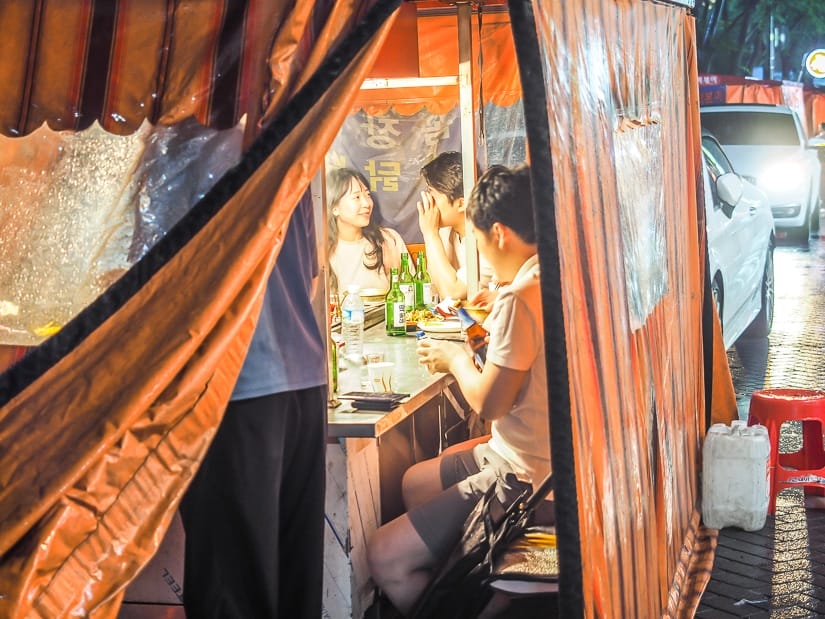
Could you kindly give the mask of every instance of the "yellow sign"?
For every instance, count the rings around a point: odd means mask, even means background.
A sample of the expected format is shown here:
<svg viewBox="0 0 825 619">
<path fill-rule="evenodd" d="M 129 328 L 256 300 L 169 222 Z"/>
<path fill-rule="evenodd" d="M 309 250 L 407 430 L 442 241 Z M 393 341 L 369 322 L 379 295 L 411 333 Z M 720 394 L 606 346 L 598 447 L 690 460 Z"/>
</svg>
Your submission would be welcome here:
<svg viewBox="0 0 825 619">
<path fill-rule="evenodd" d="M 821 49 L 816 49 L 810 52 L 807 57 L 805 63 L 807 71 L 815 78 L 825 78 L 825 49 L 819 48 Z"/>
</svg>

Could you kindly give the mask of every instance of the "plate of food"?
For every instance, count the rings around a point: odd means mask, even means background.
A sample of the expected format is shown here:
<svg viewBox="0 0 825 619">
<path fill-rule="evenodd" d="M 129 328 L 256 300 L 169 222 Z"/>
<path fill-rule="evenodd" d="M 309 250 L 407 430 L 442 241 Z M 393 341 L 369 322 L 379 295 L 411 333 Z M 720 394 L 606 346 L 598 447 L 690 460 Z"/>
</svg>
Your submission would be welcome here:
<svg viewBox="0 0 825 619">
<path fill-rule="evenodd" d="M 407 332 L 416 332 L 419 328 L 419 323 L 424 322 L 432 322 L 441 320 L 441 318 L 433 313 L 433 311 L 427 308 L 420 309 L 416 309 L 409 313 L 406 322 L 406 328 Z"/>
<path fill-rule="evenodd" d="M 460 321 L 456 319 L 445 319 L 441 320 L 436 320 L 422 321 L 417 324 L 418 328 L 426 333 L 460 333 L 461 329 Z"/>
</svg>

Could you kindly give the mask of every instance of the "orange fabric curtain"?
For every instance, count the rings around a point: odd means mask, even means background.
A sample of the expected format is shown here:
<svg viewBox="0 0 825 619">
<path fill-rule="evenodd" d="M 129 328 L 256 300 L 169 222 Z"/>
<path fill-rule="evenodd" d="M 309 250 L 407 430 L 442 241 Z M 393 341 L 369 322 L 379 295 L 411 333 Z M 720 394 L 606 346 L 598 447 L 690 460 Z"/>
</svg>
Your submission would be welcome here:
<svg viewBox="0 0 825 619">
<path fill-rule="evenodd" d="M 318 167 L 379 48 L 387 26 L 362 50 L 312 106 L 279 114 L 316 65 L 288 59 L 300 57 L 307 18 L 294 3 L 276 3 L 263 19 L 279 31 L 278 48 L 259 47 L 252 51 L 260 57 L 279 57 L 289 72 L 271 78 L 289 86 L 280 93 L 265 81 L 243 100 L 260 101 L 263 90 L 270 93 L 271 122 L 282 129 L 275 149 L 241 186 L 224 190 L 230 197 L 186 243 L 179 231 L 167 241 L 168 256 L 158 261 L 152 251 L 119 281 L 91 311 L 70 324 L 3 375 L 0 387 L 0 523 L 0 616 L 10 619 L 27 616 L 67 617 L 71 616 L 116 617 L 123 588 L 154 552 L 220 420 L 245 353 L 268 274 L 277 258 L 279 243 L 293 207 Z M 212 3 L 194 3 L 186 9 L 200 17 L 212 14 Z M 144 41 L 144 59 L 157 59 L 157 39 Z M 14 56 L 5 55 L 3 66 L 25 63 L 25 49 Z M 107 301 L 118 309 L 106 319 L 96 320 L 96 309 L 106 316 Z M 349 12 L 363 14 L 369 3 L 349 3 Z M 63 346 L 69 351 L 49 364 L 49 358 Z M 319 58 L 330 54 L 330 47 L 320 43 Z M 397 3 L 378 3 L 387 15 Z M 261 37 L 257 46 L 270 44 L 273 37 Z M 202 65 L 195 65 L 195 76 L 208 72 Z M 83 20 L 63 22 L 83 29 Z"/>
<path fill-rule="evenodd" d="M 541 48 L 547 51 L 545 74 L 566 337 L 581 545 L 582 589 L 586 617 L 655 617 L 678 612 L 679 587 L 685 585 L 686 570 L 679 566 L 683 544 L 692 542 L 698 521 L 698 470 L 705 415 L 701 320 L 703 217 L 697 210 L 697 189 L 700 185 L 699 126 L 694 21 L 685 10 L 650 2 L 591 0 L 572 3 L 533 2 Z"/>
<path fill-rule="evenodd" d="M 782 90 L 780 85 L 750 84 L 726 84 L 726 103 L 730 104 L 741 103 L 783 104 L 783 99 Z"/>
<path fill-rule="evenodd" d="M 809 91 L 804 92 L 805 105 L 807 112 L 807 116 L 810 120 L 810 134 L 812 135 L 817 133 L 820 123 L 825 122 L 825 94 Z"/>
</svg>

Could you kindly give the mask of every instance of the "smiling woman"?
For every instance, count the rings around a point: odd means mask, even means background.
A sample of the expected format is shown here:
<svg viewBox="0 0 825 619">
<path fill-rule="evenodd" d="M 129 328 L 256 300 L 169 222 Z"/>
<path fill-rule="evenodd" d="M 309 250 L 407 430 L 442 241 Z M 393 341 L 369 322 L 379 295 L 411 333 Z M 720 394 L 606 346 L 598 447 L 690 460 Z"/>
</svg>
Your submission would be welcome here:
<svg viewBox="0 0 825 619">
<path fill-rule="evenodd" d="M 330 293 L 335 293 L 351 284 L 358 284 L 361 289 L 389 290 L 389 269 L 400 266 L 401 254 L 407 250 L 403 240 L 396 230 L 379 226 L 380 212 L 375 207 L 368 183 L 360 172 L 347 168 L 332 170 L 327 176 L 327 208 L 329 245 L 328 254 L 330 269 Z"/>
</svg>

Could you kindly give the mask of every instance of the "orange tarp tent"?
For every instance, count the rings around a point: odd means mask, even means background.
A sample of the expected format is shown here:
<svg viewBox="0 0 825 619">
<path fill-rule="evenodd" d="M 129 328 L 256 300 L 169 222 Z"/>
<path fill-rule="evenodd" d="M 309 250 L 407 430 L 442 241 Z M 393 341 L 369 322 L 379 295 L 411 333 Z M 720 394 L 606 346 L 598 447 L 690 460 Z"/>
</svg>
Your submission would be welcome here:
<svg viewBox="0 0 825 619">
<path fill-rule="evenodd" d="M 810 120 L 811 133 L 815 134 L 818 130 L 819 125 L 825 121 L 825 92 L 814 91 L 811 89 L 805 89 L 804 94 L 804 98 L 807 115 Z"/>
<path fill-rule="evenodd" d="M 0 17 L 13 35 L 3 41 L 4 92 L 0 95 L 0 129 L 6 136 L 33 136 L 40 125 L 76 132 L 99 122 L 107 132 L 130 136 L 144 123 L 179 128 L 187 118 L 217 129 L 233 128 L 247 114 L 244 156 L 132 267 L 89 306 L 0 377 L 0 616 L 115 617 L 124 587 L 152 554 L 217 426 L 251 335 L 266 276 L 277 258 L 280 235 L 293 206 L 315 173 L 345 114 L 358 106 L 359 87 L 377 55 L 398 2 L 296 3 L 274 0 L 195 3 L 183 15 L 165 11 L 166 3 L 118 3 L 119 12 L 90 1 L 66 3 L 20 2 L 0 7 Z M 561 575 L 558 603 L 563 616 L 611 617 L 690 616 L 709 574 L 694 562 L 706 558 L 714 536 L 699 526 L 698 470 L 713 378 L 727 388 L 725 367 L 706 364 L 705 353 L 720 349 L 711 323 L 703 323 L 704 252 L 694 20 L 684 3 L 596 0 L 553 4 L 514 0 L 508 3 L 517 68 L 488 57 L 483 64 L 520 77 L 530 155 L 541 266 Z M 502 97 L 515 97 L 519 87 L 504 87 Z M 722 414 L 731 414 L 729 398 L 723 397 Z"/>
<path fill-rule="evenodd" d="M 760 80 L 735 76 L 707 74 L 699 76 L 701 104 L 756 104 L 787 105 L 796 111 L 809 137 L 816 133 L 819 123 L 825 121 L 825 92 L 820 92 L 805 86 L 800 82 Z"/>
</svg>

